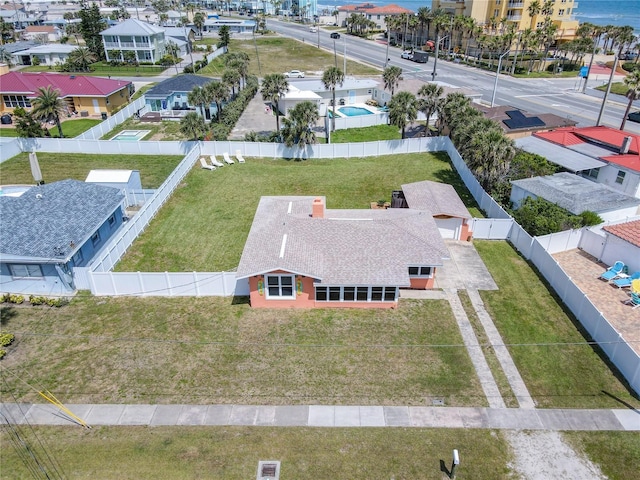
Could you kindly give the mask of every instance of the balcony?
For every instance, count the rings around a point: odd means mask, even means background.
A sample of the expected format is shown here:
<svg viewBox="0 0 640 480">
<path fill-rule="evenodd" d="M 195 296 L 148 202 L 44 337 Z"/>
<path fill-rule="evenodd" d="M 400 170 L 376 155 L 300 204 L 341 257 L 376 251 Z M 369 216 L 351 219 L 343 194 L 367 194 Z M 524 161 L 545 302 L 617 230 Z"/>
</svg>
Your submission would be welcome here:
<svg viewBox="0 0 640 480">
<path fill-rule="evenodd" d="M 524 8 L 524 2 L 520 1 L 512 1 L 514 2 L 510 2 L 507 4 L 507 8 Z"/>
<path fill-rule="evenodd" d="M 507 20 L 512 21 L 518 21 L 522 19 L 522 15 L 520 14 L 512 14 L 514 15 L 509 15 L 507 16 Z"/>
</svg>

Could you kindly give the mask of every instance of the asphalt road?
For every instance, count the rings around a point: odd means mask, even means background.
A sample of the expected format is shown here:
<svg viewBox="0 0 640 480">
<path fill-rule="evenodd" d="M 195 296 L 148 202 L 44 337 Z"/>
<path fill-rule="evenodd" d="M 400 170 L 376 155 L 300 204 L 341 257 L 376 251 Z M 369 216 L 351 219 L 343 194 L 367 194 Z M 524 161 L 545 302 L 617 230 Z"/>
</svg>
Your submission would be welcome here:
<svg viewBox="0 0 640 480">
<path fill-rule="evenodd" d="M 513 106 L 535 114 L 544 113 L 552 113 L 577 122 L 579 126 L 595 125 L 602 105 L 603 93 L 593 88 L 608 82 L 608 77 L 601 75 L 591 77 L 585 94 L 581 93 L 582 87 L 579 77 L 569 78 L 546 79 L 534 78 L 530 79 L 514 78 L 500 74 L 496 91 L 495 104 Z M 268 28 L 283 35 L 317 45 L 322 48 L 342 54 L 346 51 L 348 58 L 383 68 L 388 54 L 390 60 L 387 64 L 402 67 L 404 76 L 412 76 L 426 82 L 432 80 L 433 64 L 433 57 L 424 65 L 400 58 L 401 49 L 392 47 L 388 49 L 386 44 L 342 34 L 340 39 L 336 40 L 330 38 L 331 31 L 320 28 L 317 33 L 311 33 L 308 26 L 268 19 Z M 481 94 L 484 102 L 491 103 L 496 79 L 495 72 L 489 72 L 439 59 L 437 63 L 436 81 L 456 87 L 463 87 Z M 627 103 L 626 97 L 610 94 L 601 123 L 614 128 L 619 128 Z M 640 135 L 640 124 L 628 121 L 624 129 Z M 640 104 L 637 100 L 631 110 L 640 109 Z"/>
</svg>

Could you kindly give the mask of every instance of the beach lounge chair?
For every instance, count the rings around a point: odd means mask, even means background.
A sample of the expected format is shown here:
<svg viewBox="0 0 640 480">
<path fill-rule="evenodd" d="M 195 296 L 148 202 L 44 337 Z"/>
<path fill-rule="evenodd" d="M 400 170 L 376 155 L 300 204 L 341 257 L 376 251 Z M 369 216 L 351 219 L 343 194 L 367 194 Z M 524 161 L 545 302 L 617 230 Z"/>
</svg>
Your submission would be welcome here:
<svg viewBox="0 0 640 480">
<path fill-rule="evenodd" d="M 613 266 L 612 266 L 600 275 L 600 279 L 608 281 L 624 276 L 623 270 L 625 266 L 622 261 L 616 261 Z"/>
<path fill-rule="evenodd" d="M 617 278 L 612 281 L 613 284 L 619 288 L 626 288 L 631 286 L 633 281 L 639 279 L 640 279 L 640 271 L 638 271 L 629 276 Z"/>
<path fill-rule="evenodd" d="M 234 160 L 231 159 L 228 152 L 224 152 L 223 155 L 224 162 L 230 165 L 235 163 Z"/>
<path fill-rule="evenodd" d="M 245 160 L 240 150 L 236 150 L 235 156 L 239 163 L 245 163 Z"/>
<path fill-rule="evenodd" d="M 214 170 L 216 169 L 216 167 L 207 163 L 205 158 L 204 157 L 200 157 L 200 162 L 201 166 L 203 169 Z"/>
<path fill-rule="evenodd" d="M 629 293 L 631 294 L 631 298 L 625 302 L 625 304 L 629 304 L 633 306 L 634 309 L 640 307 L 640 293 L 636 293 L 632 291 Z"/>
<path fill-rule="evenodd" d="M 223 167 L 224 165 L 222 162 L 218 161 L 215 155 L 210 155 L 210 161 L 213 166 L 218 167 Z"/>
</svg>

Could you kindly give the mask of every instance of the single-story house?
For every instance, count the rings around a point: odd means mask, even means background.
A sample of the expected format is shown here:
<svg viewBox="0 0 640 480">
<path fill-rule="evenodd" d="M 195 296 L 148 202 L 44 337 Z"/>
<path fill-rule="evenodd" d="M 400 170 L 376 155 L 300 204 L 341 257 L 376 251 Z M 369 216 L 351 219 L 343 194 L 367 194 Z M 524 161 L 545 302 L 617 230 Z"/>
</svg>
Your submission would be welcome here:
<svg viewBox="0 0 640 480">
<path fill-rule="evenodd" d="M 69 115 L 75 114 L 100 116 L 104 113 L 106 114 L 128 103 L 134 91 L 133 83 L 129 81 L 90 76 L 65 75 L 54 73 L 24 73 L 17 71 L 13 71 L 0 76 L 0 94 L 2 98 L 0 105 L 0 113 L 12 112 L 16 107 L 20 107 L 31 110 L 31 99 L 37 96 L 38 88 L 49 86 L 58 91 L 60 96 L 67 105 L 67 111 Z"/>
<path fill-rule="evenodd" d="M 23 52 L 29 49 L 38 45 L 36 42 L 30 41 L 18 41 L 11 43 L 6 43 L 0 47 L 0 48 L 10 55 L 10 61 L 11 65 L 18 64 L 24 64 L 24 61 L 29 62 L 29 55 L 23 56 L 21 52 Z"/>
<path fill-rule="evenodd" d="M 593 181 L 614 187 L 617 191 L 640 198 L 640 135 L 604 126 L 576 128 L 578 127 L 559 128 L 552 131 L 535 133 L 533 137 L 561 147 L 557 154 L 545 157 L 550 161 L 554 163 L 562 164 L 564 156 L 576 152 L 597 161 L 602 162 L 588 168 L 588 162 L 584 163 L 584 167 L 579 169 L 581 175 Z M 529 150 L 536 154 L 535 148 Z"/>
<path fill-rule="evenodd" d="M 40 65 L 44 65 L 53 66 L 65 63 L 71 53 L 78 48 L 77 45 L 63 44 L 43 44 L 12 54 L 16 64 L 31 65 L 35 63 L 34 58 L 38 59 Z"/>
<path fill-rule="evenodd" d="M 605 225 L 602 229 L 605 234 L 605 239 L 601 256 L 602 261 L 610 265 L 619 260 L 623 261 L 628 268 L 629 274 L 640 271 L 640 219 L 621 223 Z"/>
<path fill-rule="evenodd" d="M 41 295 L 61 295 L 74 293 L 73 268 L 88 265 L 94 256 L 117 231 L 123 220 L 123 195 L 116 189 L 70 179 L 32 187 L 18 197 L 0 196 L 0 215 L 3 224 L 0 230 L 0 279 L 2 292 Z"/>
<path fill-rule="evenodd" d="M 605 221 L 614 221 L 636 216 L 639 212 L 640 198 L 633 197 L 609 186 L 591 181 L 577 175 L 566 172 L 562 172 L 553 175 L 529 178 L 512 181 L 512 188 L 510 200 L 516 209 L 525 197 L 542 198 L 563 208 L 573 214 L 578 215 L 585 211 L 591 211 L 596 213 Z"/>
<path fill-rule="evenodd" d="M 205 22 L 203 28 L 203 32 L 210 32 L 217 33 L 222 26 L 228 26 L 231 33 L 252 33 L 256 27 L 256 22 L 253 20 L 240 20 L 227 17 L 221 17 L 217 18 L 208 18 Z"/>
<path fill-rule="evenodd" d="M 191 26 L 186 26 L 182 27 L 163 27 L 165 34 L 165 38 L 170 39 L 172 38 L 181 40 L 188 44 L 188 48 L 187 53 L 191 50 L 193 43 L 195 40 L 197 32 L 195 28 Z"/>
<path fill-rule="evenodd" d="M 145 92 L 145 102 L 153 112 L 161 112 L 171 110 L 198 110 L 198 106 L 189 104 L 188 99 L 188 94 L 196 87 L 203 87 L 211 82 L 216 81 L 209 77 L 191 74 L 181 74 L 164 80 Z M 217 106 L 213 103 L 205 107 L 204 116 L 208 120 L 217 114 Z"/>
<path fill-rule="evenodd" d="M 51 25 L 33 25 L 25 28 L 21 36 L 27 40 L 38 41 L 42 43 L 55 42 L 59 41 L 63 34 L 63 33 L 58 27 Z"/>
<path fill-rule="evenodd" d="M 509 106 L 500 106 L 490 107 L 480 103 L 472 102 L 471 106 L 483 113 L 484 117 L 496 121 L 503 130 L 506 136 L 513 139 L 530 136 L 533 132 L 545 131 L 563 127 L 575 126 L 577 122 L 568 118 L 549 113 L 537 114 L 531 114 L 525 111 Z"/>
<path fill-rule="evenodd" d="M 86 183 L 90 183 L 108 187 L 115 188 L 126 197 L 127 202 L 127 206 L 136 205 L 136 194 L 140 195 L 142 192 L 142 185 L 139 170 L 122 170 L 98 169 L 96 170 L 91 170 L 85 180 Z"/>
<path fill-rule="evenodd" d="M 311 79 L 289 80 L 289 91 L 284 94 L 279 104 L 280 110 L 284 114 L 298 103 L 302 101 L 312 101 L 318 105 L 320 115 L 325 116 L 328 109 L 330 109 L 333 95 L 331 90 L 325 88 L 321 79 Z M 358 103 L 363 103 L 373 98 L 373 94 L 378 84 L 377 80 L 367 79 L 359 79 L 352 77 L 346 77 L 341 85 L 336 86 L 335 96 L 337 105 L 352 105 Z"/>
<path fill-rule="evenodd" d="M 338 307 L 357 308 L 392 308 L 397 306 L 401 288 L 428 289 L 434 287 L 436 271 L 449 256 L 442 233 L 460 231 L 459 236 L 469 240 L 471 234 L 465 221 L 468 214 L 461 211 L 457 205 L 450 208 L 439 206 L 440 200 L 428 200 L 430 195 L 444 194 L 443 202 L 455 195 L 455 190 L 434 186 L 432 182 L 419 182 L 401 186 L 407 196 L 401 199 L 410 205 L 395 204 L 406 208 L 366 209 L 327 209 L 325 197 L 261 197 L 237 271 L 237 279 L 249 279 L 251 307 L 286 308 Z M 456 225 L 449 221 L 456 217 Z"/>
</svg>

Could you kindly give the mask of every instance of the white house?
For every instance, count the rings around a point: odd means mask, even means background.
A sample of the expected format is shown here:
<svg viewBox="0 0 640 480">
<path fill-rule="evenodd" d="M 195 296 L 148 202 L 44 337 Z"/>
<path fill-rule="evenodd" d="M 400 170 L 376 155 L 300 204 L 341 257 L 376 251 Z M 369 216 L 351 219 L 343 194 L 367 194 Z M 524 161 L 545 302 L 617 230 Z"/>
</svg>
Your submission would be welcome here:
<svg viewBox="0 0 640 480">
<path fill-rule="evenodd" d="M 124 52 L 131 51 L 135 52 L 137 62 L 149 62 L 154 63 L 158 61 L 165 55 L 166 47 L 166 42 L 164 29 L 136 19 L 130 18 L 121 23 L 102 31 L 100 34 L 103 40 L 103 44 L 107 61 L 124 59 Z M 117 51 L 120 57 L 113 58 Z"/>
<path fill-rule="evenodd" d="M 38 59 L 40 65 L 47 65 L 54 66 L 60 64 L 65 63 L 68 58 L 70 53 L 78 48 L 78 45 L 60 44 L 45 44 L 17 52 L 12 55 L 16 64 L 29 65 L 34 64 L 34 58 Z"/>
</svg>

